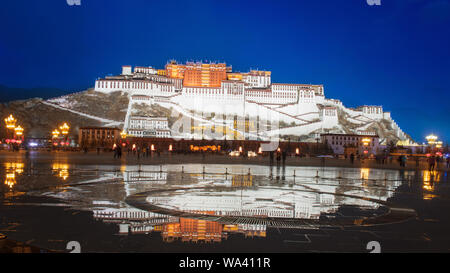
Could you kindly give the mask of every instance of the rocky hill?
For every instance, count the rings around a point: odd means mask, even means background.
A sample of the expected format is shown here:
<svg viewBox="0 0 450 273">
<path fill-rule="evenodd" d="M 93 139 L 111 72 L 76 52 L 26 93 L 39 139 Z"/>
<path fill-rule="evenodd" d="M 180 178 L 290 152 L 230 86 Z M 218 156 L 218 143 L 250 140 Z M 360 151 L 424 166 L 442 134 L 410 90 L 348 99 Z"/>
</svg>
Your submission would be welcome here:
<svg viewBox="0 0 450 273">
<path fill-rule="evenodd" d="M 40 98 L 36 98 L 25 100 L 19 100 L 0 104 L 0 117 L 5 118 L 11 114 L 17 119 L 19 124 L 24 128 L 27 136 L 42 138 L 50 136 L 52 130 L 59 127 L 63 122 L 67 122 L 71 127 L 71 131 L 73 135 L 77 135 L 78 127 L 91 126 L 103 126 L 122 127 L 128 103 L 128 97 L 120 92 L 117 92 L 107 95 L 89 90 L 72 94 L 48 100 L 44 100 Z M 6 134 L 4 126 L 0 126 L 0 134 L 3 138 Z"/>
<path fill-rule="evenodd" d="M 84 91 L 46 100 L 37 98 L 16 101 L 0 104 L 0 117 L 6 117 L 11 113 L 19 120 L 19 124 L 25 129 L 27 136 L 36 137 L 49 137 L 52 130 L 56 128 L 64 122 L 68 122 L 71 127 L 72 135 L 77 135 L 79 127 L 90 126 L 103 126 L 123 128 L 127 111 L 131 111 L 133 115 L 158 116 L 169 117 L 169 126 L 173 124 L 176 118 L 171 115 L 174 107 L 178 107 L 176 112 L 210 123 L 215 118 L 204 118 L 193 111 L 185 111 L 177 105 L 170 105 L 163 103 L 155 103 L 148 105 L 135 103 L 129 106 L 129 98 L 128 93 L 119 91 L 106 94 L 89 89 Z M 279 130 L 272 135 L 276 134 L 285 139 L 289 138 L 294 141 L 316 141 L 317 133 L 356 133 L 361 130 L 375 132 L 380 136 L 380 140 L 385 143 L 392 141 L 396 142 L 400 140 L 399 131 L 403 138 L 411 139 L 408 135 L 404 134 L 392 119 L 369 120 L 359 119 L 351 115 L 351 111 L 343 106 L 338 106 L 338 123 L 336 127 L 325 129 L 320 127 L 320 121 L 313 120 L 306 124 L 285 123 L 281 121 Z M 5 129 L 3 125 L 0 129 L 0 135 L 5 136 Z M 222 120 L 215 126 L 223 124 Z"/>
</svg>

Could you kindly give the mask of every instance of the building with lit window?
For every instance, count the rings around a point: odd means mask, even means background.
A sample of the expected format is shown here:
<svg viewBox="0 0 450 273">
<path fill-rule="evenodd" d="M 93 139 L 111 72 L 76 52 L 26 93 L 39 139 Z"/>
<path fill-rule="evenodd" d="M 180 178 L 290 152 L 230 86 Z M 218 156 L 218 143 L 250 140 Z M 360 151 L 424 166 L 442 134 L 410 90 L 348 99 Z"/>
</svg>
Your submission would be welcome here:
<svg viewBox="0 0 450 273">
<path fill-rule="evenodd" d="M 121 130 L 119 128 L 101 127 L 80 127 L 79 130 L 79 143 L 80 147 L 85 148 L 98 148 L 96 147 L 105 148 L 112 148 L 115 143 L 121 139 L 120 134 Z"/>
<path fill-rule="evenodd" d="M 247 72 L 240 72 L 232 71 L 232 67 L 225 63 L 203 62 L 193 62 L 179 63 L 175 61 L 169 61 L 162 70 L 149 67 L 139 67 L 123 66 L 121 75 L 101 77 L 95 83 L 95 91 L 107 93 L 119 91 L 128 93 L 131 97 L 124 127 L 127 133 L 130 128 L 129 116 L 133 114 L 132 104 L 158 104 L 167 109 L 177 109 L 190 112 L 195 116 L 214 113 L 215 117 L 235 115 L 241 117 L 275 119 L 286 124 L 290 124 L 292 128 L 284 128 L 272 134 L 291 135 L 305 135 L 325 129 L 335 129 L 342 132 L 338 116 L 341 112 L 352 123 L 361 128 L 372 122 L 383 120 L 390 122 L 394 136 L 400 140 L 405 140 L 409 138 L 392 119 L 389 112 L 384 112 L 381 106 L 366 105 L 355 108 L 346 108 L 340 100 L 325 98 L 324 85 L 317 84 L 272 83 L 272 71 L 251 69 Z M 139 136 L 150 136 L 140 128 L 134 128 L 132 135 Z M 168 131 L 157 133 L 153 130 L 150 135 L 159 136 L 167 136 Z"/>
<path fill-rule="evenodd" d="M 378 153 L 380 148 L 379 139 L 378 135 L 374 134 L 321 134 L 322 143 L 329 145 L 335 154 L 341 155 L 345 153 L 346 148 L 354 148 L 358 155 L 369 155 Z"/>
<path fill-rule="evenodd" d="M 170 130 L 168 126 L 168 119 L 164 117 L 153 117 L 137 116 L 133 116 L 129 118 L 128 134 L 129 136 L 140 137 L 146 137 L 169 138 L 171 135 Z"/>
</svg>

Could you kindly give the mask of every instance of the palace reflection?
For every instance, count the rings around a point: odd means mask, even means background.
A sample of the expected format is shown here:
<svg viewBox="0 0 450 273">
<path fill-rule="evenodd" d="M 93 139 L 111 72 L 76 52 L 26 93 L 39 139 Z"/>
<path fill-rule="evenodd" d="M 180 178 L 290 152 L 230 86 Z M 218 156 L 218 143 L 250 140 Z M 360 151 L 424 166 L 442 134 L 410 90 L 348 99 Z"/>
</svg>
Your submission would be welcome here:
<svg viewBox="0 0 450 273">
<path fill-rule="evenodd" d="M 116 224 L 119 229 L 119 235 L 159 233 L 163 242 L 218 243 L 240 233 L 246 238 L 265 238 L 269 228 L 288 228 L 301 229 L 301 225 L 291 224 L 290 220 L 308 220 L 311 224 L 323 218 L 338 219 L 350 219 L 355 223 L 361 222 L 362 218 L 380 215 L 384 210 L 378 201 L 386 201 L 393 196 L 397 188 L 404 183 L 410 183 L 409 177 L 415 172 L 401 172 L 392 170 L 327 168 L 298 167 L 286 168 L 284 181 L 276 180 L 270 178 L 270 170 L 267 166 L 225 165 L 207 165 L 206 171 L 203 164 L 190 164 L 186 165 L 139 165 L 103 166 L 110 169 L 99 173 L 90 179 L 64 189 L 66 196 L 84 203 L 84 208 L 93 211 L 94 219 Z M 165 209 L 168 215 L 135 208 L 127 204 L 125 200 L 143 192 L 148 194 L 142 202 L 153 207 Z M 416 174 L 424 176 L 419 185 L 426 191 L 433 191 L 437 181 L 441 178 L 439 173 L 425 172 Z M 57 176 L 64 180 L 69 178 L 69 165 L 54 163 L 52 168 Z M 350 207 L 353 214 L 347 214 Z"/>
<path fill-rule="evenodd" d="M 217 222 L 211 221 L 169 216 L 155 213 L 136 210 L 131 208 L 126 209 L 101 211 L 102 210 L 94 210 L 94 218 L 106 222 L 119 224 L 119 234 L 125 235 L 132 234 L 148 234 L 153 232 L 160 233 L 161 237 L 164 242 L 170 243 L 176 241 L 197 243 L 200 242 L 209 243 L 220 242 L 228 238 L 229 234 L 242 234 L 246 237 L 266 237 L 266 225 L 238 224 L 222 224 Z M 216 212 L 212 211 L 203 211 L 198 213 L 214 215 Z"/>
</svg>

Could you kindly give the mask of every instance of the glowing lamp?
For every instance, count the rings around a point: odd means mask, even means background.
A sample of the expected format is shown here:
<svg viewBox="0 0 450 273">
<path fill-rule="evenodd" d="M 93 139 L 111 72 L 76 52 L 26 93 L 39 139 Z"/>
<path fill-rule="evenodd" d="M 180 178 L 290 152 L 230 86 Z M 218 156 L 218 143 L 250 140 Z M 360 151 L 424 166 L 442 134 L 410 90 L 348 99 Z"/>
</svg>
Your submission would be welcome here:
<svg viewBox="0 0 450 273">
<path fill-rule="evenodd" d="M 435 144 L 437 139 L 438 139 L 438 137 L 432 134 L 427 136 L 426 135 L 426 139 L 429 145 L 433 145 Z"/>
<path fill-rule="evenodd" d="M 370 138 L 364 138 L 361 140 L 364 146 L 368 146 L 370 144 L 371 140 Z"/>
<path fill-rule="evenodd" d="M 64 123 L 63 125 L 59 127 L 61 131 L 61 132 L 63 135 L 67 135 L 69 132 L 70 127 L 66 124 L 68 123 Z"/>
<path fill-rule="evenodd" d="M 53 138 L 57 138 L 59 136 L 60 132 L 56 129 L 52 131 L 52 136 Z"/>
<path fill-rule="evenodd" d="M 22 136 L 23 134 L 24 129 L 19 125 L 20 126 L 15 127 L 14 130 L 16 135 L 18 136 Z"/>
<path fill-rule="evenodd" d="M 6 124 L 6 128 L 10 129 L 14 129 L 15 127 L 16 121 L 17 121 L 13 116 L 11 113 L 10 116 L 4 120 Z"/>
<path fill-rule="evenodd" d="M 6 174 L 5 185 L 6 185 L 11 189 L 16 183 L 15 177 L 15 173 L 8 173 Z"/>
</svg>

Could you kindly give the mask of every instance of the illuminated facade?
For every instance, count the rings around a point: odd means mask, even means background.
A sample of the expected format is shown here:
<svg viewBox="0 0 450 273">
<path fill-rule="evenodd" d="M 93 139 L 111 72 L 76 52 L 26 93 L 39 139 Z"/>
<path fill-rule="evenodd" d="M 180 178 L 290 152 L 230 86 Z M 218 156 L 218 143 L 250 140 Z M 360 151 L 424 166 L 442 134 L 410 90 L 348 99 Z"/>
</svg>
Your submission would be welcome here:
<svg viewBox="0 0 450 273">
<path fill-rule="evenodd" d="M 120 129 L 116 128 L 100 127 L 80 127 L 79 130 L 79 142 L 78 142 L 81 147 L 103 147 L 112 148 L 113 144 L 120 140 Z"/>
<path fill-rule="evenodd" d="M 380 147 L 379 144 L 379 136 L 372 134 L 368 135 L 356 134 L 321 134 L 322 143 L 327 143 L 331 148 L 335 154 L 344 154 L 347 147 L 348 148 L 354 148 L 358 155 L 366 155 L 377 154 Z"/>
<path fill-rule="evenodd" d="M 129 118 L 128 135 L 138 137 L 152 137 L 167 138 L 171 136 L 170 131 L 168 125 L 168 119 L 164 117 L 151 117 L 133 116 Z"/>
<path fill-rule="evenodd" d="M 121 75 L 105 77 L 96 81 L 95 90 L 99 92 L 109 93 L 117 91 L 127 92 L 130 96 L 130 104 L 125 122 L 124 130 L 128 130 L 129 119 L 133 114 L 132 105 L 136 103 L 149 105 L 156 104 L 168 109 L 172 108 L 186 115 L 185 111 L 219 115 L 236 115 L 242 117 L 269 117 L 293 126 L 270 132 L 269 135 L 307 135 L 312 132 L 327 129 L 340 130 L 338 114 L 341 110 L 347 117 L 349 121 L 362 129 L 371 122 L 384 119 L 391 123 L 392 131 L 399 140 L 404 140 L 409 138 L 392 119 L 389 112 L 384 112 L 382 106 L 362 106 L 354 109 L 345 107 L 340 100 L 325 98 L 324 86 L 319 84 L 272 83 L 272 72 L 263 70 L 252 70 L 243 73 L 232 71 L 231 67 L 224 63 L 213 63 L 189 62 L 182 64 L 172 61 L 167 63 L 164 69 L 156 69 L 149 67 L 136 67 L 133 72 L 132 66 L 123 66 Z"/>
</svg>

